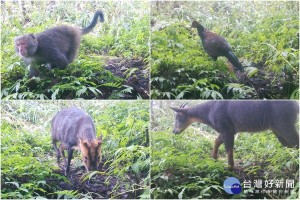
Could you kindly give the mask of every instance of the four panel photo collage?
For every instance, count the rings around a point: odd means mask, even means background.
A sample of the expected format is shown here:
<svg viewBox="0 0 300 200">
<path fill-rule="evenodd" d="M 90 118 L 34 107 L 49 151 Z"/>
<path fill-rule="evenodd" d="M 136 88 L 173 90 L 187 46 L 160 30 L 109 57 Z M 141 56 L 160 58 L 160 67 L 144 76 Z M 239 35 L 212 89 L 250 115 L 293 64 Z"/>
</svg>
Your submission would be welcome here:
<svg viewBox="0 0 300 200">
<path fill-rule="evenodd" d="M 299 1 L 206 1 L 159 1 L 151 0 L 129 1 L 59 1 L 18 1 L 2 0 L 1 7 L 1 199 L 241 199 L 299 199 Z"/>
</svg>

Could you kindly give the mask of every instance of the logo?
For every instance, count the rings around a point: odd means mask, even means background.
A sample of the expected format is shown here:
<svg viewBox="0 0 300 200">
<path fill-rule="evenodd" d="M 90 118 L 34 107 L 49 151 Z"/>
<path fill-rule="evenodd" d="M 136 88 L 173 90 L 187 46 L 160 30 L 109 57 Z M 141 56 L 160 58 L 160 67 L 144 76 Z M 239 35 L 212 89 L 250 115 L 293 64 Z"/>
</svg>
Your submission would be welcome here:
<svg viewBox="0 0 300 200">
<path fill-rule="evenodd" d="M 224 182 L 223 186 L 225 191 L 230 194 L 239 194 L 241 191 L 242 190 L 241 185 L 238 179 L 234 177 L 231 177 L 227 178 Z"/>
</svg>

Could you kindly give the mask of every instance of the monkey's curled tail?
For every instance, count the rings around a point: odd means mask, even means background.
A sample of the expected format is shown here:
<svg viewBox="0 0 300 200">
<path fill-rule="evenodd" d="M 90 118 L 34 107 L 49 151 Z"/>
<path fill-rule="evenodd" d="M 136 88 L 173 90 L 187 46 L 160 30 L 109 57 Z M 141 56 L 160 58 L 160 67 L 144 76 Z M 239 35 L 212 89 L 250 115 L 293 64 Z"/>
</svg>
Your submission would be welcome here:
<svg viewBox="0 0 300 200">
<path fill-rule="evenodd" d="M 82 28 L 82 35 L 89 33 L 94 28 L 97 23 L 98 16 L 100 17 L 99 21 L 102 22 L 104 22 L 104 16 L 102 11 L 98 10 L 94 15 L 93 19 L 90 25 L 84 28 Z"/>
</svg>

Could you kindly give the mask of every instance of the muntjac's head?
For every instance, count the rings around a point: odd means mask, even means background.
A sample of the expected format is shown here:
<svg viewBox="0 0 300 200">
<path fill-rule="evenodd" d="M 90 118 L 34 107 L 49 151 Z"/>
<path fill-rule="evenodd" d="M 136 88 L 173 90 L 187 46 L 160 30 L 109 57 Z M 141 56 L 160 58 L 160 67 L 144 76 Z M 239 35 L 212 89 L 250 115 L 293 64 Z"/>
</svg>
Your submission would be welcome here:
<svg viewBox="0 0 300 200">
<path fill-rule="evenodd" d="M 101 132 L 101 136 L 96 139 L 95 139 L 92 141 L 90 141 L 86 139 L 79 139 L 80 141 L 80 148 L 83 161 L 87 171 L 92 171 L 97 170 L 98 166 L 100 162 L 100 155 L 102 143 L 102 134 Z"/>
<path fill-rule="evenodd" d="M 198 118 L 193 115 L 193 111 L 196 109 L 193 107 L 189 107 L 191 108 L 186 107 L 187 103 L 183 103 L 179 108 L 169 107 L 176 112 L 175 121 L 175 125 L 173 131 L 174 134 L 179 134 L 183 131 L 191 124 L 194 122 L 197 122 L 202 123 L 202 120 Z"/>
<path fill-rule="evenodd" d="M 180 106 L 180 108 L 169 107 L 176 112 L 175 121 L 175 125 L 173 131 L 174 134 L 179 134 L 183 131 L 192 123 L 189 116 L 187 112 L 187 108 L 183 108 L 186 106 L 186 103 Z"/>
</svg>

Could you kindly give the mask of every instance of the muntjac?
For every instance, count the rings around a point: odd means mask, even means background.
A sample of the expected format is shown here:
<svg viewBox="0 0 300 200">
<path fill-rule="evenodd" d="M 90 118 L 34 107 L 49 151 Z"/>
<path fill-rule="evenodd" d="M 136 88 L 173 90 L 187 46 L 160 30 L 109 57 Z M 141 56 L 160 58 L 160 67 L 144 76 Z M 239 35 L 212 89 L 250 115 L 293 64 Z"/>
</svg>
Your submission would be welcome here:
<svg viewBox="0 0 300 200">
<path fill-rule="evenodd" d="M 65 175 L 67 175 L 69 171 L 71 159 L 72 159 L 73 150 L 76 149 L 80 151 L 82 156 L 83 162 L 85 166 L 87 171 L 97 170 L 99 164 L 100 158 L 100 154 L 102 143 L 102 132 L 100 137 L 96 139 L 95 127 L 92 118 L 87 114 L 79 108 L 71 107 L 72 108 L 63 109 L 53 118 L 51 126 L 52 128 L 52 141 L 54 149 L 56 153 L 57 159 L 58 164 L 61 156 L 63 157 L 64 164 L 65 168 Z M 67 149 L 67 162 L 64 153 L 64 149 Z M 58 150 L 56 143 L 61 142 Z"/>
<path fill-rule="evenodd" d="M 217 159 L 219 146 L 224 143 L 228 158 L 229 170 L 234 168 L 233 150 L 234 144 L 234 135 L 238 132 L 257 132 L 271 129 L 283 146 L 299 148 L 299 135 L 296 126 L 297 117 L 299 112 L 299 108 L 297 103 L 293 101 L 232 101 L 211 101 L 190 107 L 185 107 L 186 103 L 179 108 L 170 108 L 176 112 L 175 126 L 173 132 L 174 134 L 178 134 L 185 130 L 191 123 L 198 122 L 206 124 L 210 126 L 218 132 L 219 132 L 219 136 L 215 140 L 212 155 L 213 159 Z"/>
</svg>

